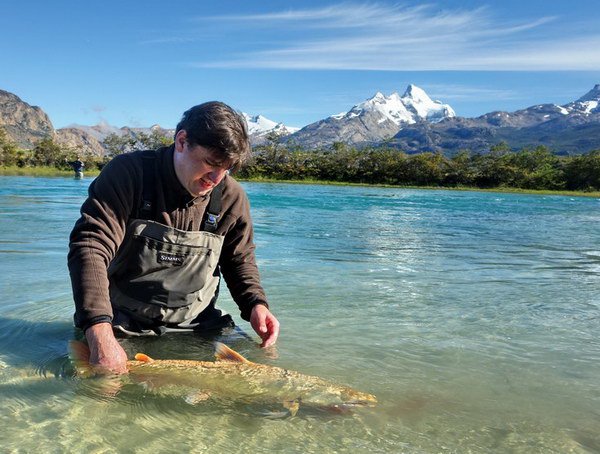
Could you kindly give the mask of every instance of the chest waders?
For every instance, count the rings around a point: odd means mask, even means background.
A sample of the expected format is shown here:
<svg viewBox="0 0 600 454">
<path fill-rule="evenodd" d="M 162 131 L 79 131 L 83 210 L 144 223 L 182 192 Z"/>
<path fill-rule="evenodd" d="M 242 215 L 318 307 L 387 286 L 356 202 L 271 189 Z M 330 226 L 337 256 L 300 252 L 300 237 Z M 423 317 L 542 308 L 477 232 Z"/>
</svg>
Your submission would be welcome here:
<svg viewBox="0 0 600 454">
<path fill-rule="evenodd" d="M 211 330 L 234 326 L 232 317 L 215 306 L 219 290 L 220 276 L 218 264 L 224 238 L 215 234 L 221 206 L 222 182 L 213 189 L 200 231 L 186 231 L 173 228 L 152 220 L 155 214 L 155 187 L 156 161 L 154 152 L 145 152 L 143 156 L 143 200 L 136 217 L 129 221 L 124 240 L 108 270 L 110 297 L 114 313 L 113 324 L 115 331 L 134 336 L 151 336 L 176 331 Z"/>
</svg>

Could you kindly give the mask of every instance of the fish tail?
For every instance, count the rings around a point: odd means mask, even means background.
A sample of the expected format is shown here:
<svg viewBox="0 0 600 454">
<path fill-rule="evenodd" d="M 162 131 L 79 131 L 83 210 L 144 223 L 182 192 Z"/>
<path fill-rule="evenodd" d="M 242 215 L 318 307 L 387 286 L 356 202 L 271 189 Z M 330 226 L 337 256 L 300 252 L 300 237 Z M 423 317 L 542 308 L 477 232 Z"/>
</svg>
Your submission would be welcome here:
<svg viewBox="0 0 600 454">
<path fill-rule="evenodd" d="M 300 407 L 301 398 L 300 400 L 300 398 L 292 400 L 283 402 L 283 406 L 287 409 L 292 417 L 296 415 Z"/>
<path fill-rule="evenodd" d="M 93 375 L 89 360 L 90 360 L 90 350 L 87 344 L 81 341 L 71 340 L 69 343 L 69 356 L 75 367 L 77 376 L 85 377 Z"/>
<path fill-rule="evenodd" d="M 81 341 L 71 340 L 69 343 L 69 350 L 71 361 L 87 364 L 89 364 L 90 355 L 90 351 L 88 345 Z"/>
</svg>

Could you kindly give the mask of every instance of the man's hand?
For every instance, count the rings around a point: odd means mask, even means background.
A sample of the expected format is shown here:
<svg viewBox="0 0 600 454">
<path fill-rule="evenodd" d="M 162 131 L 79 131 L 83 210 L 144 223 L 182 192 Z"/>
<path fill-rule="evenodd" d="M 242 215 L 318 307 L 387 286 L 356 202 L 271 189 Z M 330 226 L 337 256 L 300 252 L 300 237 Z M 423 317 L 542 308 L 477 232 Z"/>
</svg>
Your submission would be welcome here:
<svg viewBox="0 0 600 454">
<path fill-rule="evenodd" d="M 90 363 L 98 373 L 108 373 L 125 374 L 128 372 L 127 367 L 127 356 L 121 345 L 118 342 L 115 337 L 110 323 L 99 323 L 87 329 L 85 333 L 90 349 Z"/>
<path fill-rule="evenodd" d="M 257 334 L 261 337 L 262 341 L 261 347 L 268 347 L 276 343 L 279 333 L 279 328 L 280 324 L 276 318 L 267 307 L 261 304 L 256 304 L 252 310 L 250 318 L 250 324 Z"/>
</svg>

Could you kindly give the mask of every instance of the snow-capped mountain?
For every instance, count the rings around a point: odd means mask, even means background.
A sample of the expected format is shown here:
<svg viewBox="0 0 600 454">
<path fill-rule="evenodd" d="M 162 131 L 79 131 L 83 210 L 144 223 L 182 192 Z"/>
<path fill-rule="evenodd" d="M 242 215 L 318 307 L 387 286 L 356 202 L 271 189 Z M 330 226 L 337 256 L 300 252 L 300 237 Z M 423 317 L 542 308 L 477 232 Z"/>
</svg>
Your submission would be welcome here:
<svg viewBox="0 0 600 454">
<path fill-rule="evenodd" d="M 348 112 L 332 116 L 335 120 L 340 120 L 358 117 L 368 112 L 374 112 L 381 115 L 380 122 L 384 122 L 386 119 L 391 121 L 397 125 L 404 123 L 411 124 L 421 120 L 426 120 L 432 122 L 436 122 L 446 118 L 456 116 L 454 111 L 448 104 L 443 104 L 439 101 L 433 101 L 420 87 L 410 84 L 402 97 L 397 93 L 392 93 L 389 97 L 378 92 L 371 98 L 361 103 L 356 105 Z"/>
<path fill-rule="evenodd" d="M 397 93 L 393 93 L 388 96 L 378 92 L 371 98 L 352 107 L 349 111 L 338 114 L 304 127 L 298 132 L 292 135 L 293 140 L 305 146 L 314 147 L 329 145 L 336 141 L 353 144 L 378 142 L 394 136 L 403 126 L 423 121 L 432 122 L 438 122 L 445 118 L 455 117 L 455 112 L 450 106 L 439 101 L 433 101 L 420 87 L 410 84 L 402 96 Z"/>
<path fill-rule="evenodd" d="M 423 152 L 440 152 L 451 154 L 464 150 L 481 153 L 487 152 L 492 146 L 505 141 L 513 150 L 543 145 L 558 153 L 579 154 L 600 148 L 600 85 L 595 85 L 593 89 L 575 101 L 563 105 L 551 104 L 542 104 L 511 112 L 496 111 L 488 113 L 476 118 L 453 117 L 439 123 L 419 123 L 408 125 L 401 129 L 392 140 L 390 144 L 410 153 Z"/>
<path fill-rule="evenodd" d="M 263 134 L 270 131 L 276 127 L 279 124 L 261 115 L 253 116 L 243 113 L 243 116 L 247 123 L 248 129 L 249 134 Z"/>
<path fill-rule="evenodd" d="M 249 114 L 242 112 L 242 114 L 247 123 L 249 134 L 253 143 L 256 144 L 266 139 L 269 134 L 273 133 L 281 137 L 289 135 L 299 130 L 301 128 L 298 128 L 287 126 L 282 123 L 278 123 L 261 115 L 251 116 Z"/>
<path fill-rule="evenodd" d="M 446 118 L 456 117 L 455 111 L 447 104 L 444 104 L 439 101 L 434 101 L 427 95 L 425 91 L 411 83 L 408 87 L 401 99 L 401 101 L 406 107 L 408 111 L 413 113 L 418 119 L 425 120 L 434 123 L 442 120 Z"/>
<path fill-rule="evenodd" d="M 576 112 L 587 114 L 600 113 L 600 84 L 596 84 L 593 89 L 583 96 L 574 102 L 562 106 L 565 110 L 565 114 Z"/>
<path fill-rule="evenodd" d="M 354 106 L 350 111 L 331 116 L 335 120 L 346 120 L 361 116 L 369 112 L 372 112 L 380 115 L 380 122 L 384 122 L 385 120 L 389 120 L 398 125 L 402 123 L 415 123 L 412 113 L 408 111 L 402 100 L 398 94 L 394 93 L 387 97 L 378 91 L 373 97 L 361 103 Z"/>
<path fill-rule="evenodd" d="M 401 97 L 396 93 L 386 96 L 380 93 L 341 114 L 332 116 L 307 126 L 289 136 L 289 140 L 308 149 L 331 146 L 334 142 L 378 145 L 385 141 L 407 153 L 440 152 L 451 155 L 461 150 L 469 150 L 476 153 L 485 153 L 494 145 L 504 141 L 514 150 L 527 146 L 545 145 L 557 153 L 578 154 L 600 149 L 600 83 L 586 94 L 567 104 L 540 104 L 512 112 L 496 111 L 473 118 L 457 117 L 451 107 L 438 101 L 432 101 L 426 92 L 411 84 Z M 33 107 L 11 93 L 0 90 L 0 126 L 10 139 L 25 149 L 31 149 L 41 138 L 49 136 L 81 153 L 103 155 L 106 150 L 104 140 L 110 133 L 139 139 L 141 132 L 148 135 L 157 132 L 172 140 L 174 131 L 155 126 L 148 128 L 115 127 L 105 123 L 92 126 L 75 125 L 55 130 L 46 114 L 39 107 Z M 265 143 L 270 132 L 276 132 L 280 137 L 296 130 L 261 116 L 245 116 L 253 144 Z"/>
</svg>

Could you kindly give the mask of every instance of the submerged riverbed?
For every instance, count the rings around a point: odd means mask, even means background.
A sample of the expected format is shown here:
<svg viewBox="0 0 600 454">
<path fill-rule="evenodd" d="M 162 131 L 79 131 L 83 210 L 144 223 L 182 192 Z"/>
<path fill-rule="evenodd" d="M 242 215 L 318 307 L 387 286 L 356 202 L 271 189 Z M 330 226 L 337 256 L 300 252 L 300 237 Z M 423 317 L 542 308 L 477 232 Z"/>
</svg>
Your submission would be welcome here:
<svg viewBox="0 0 600 454">
<path fill-rule="evenodd" d="M 303 411 L 292 417 L 272 418 L 271 408 L 237 402 L 227 396 L 193 405 L 180 398 L 155 394 L 138 385 L 127 385 L 114 397 L 95 384 L 69 378 L 66 365 L 67 343 L 73 336 L 70 286 L 66 264 L 68 236 L 91 179 L 0 177 L 0 437 L 3 450 L 66 452 L 275 452 L 524 452 L 600 452 L 600 200 L 595 198 L 358 187 L 244 183 L 252 205 L 259 267 L 273 309 L 283 326 L 277 347 L 263 351 L 223 287 L 223 304 L 250 337 L 235 331 L 218 338 L 254 361 L 315 375 L 378 395 L 379 405 L 343 414 Z M 127 342 L 127 352 L 143 351 L 158 358 L 212 359 L 212 340 L 190 335 Z"/>
</svg>

